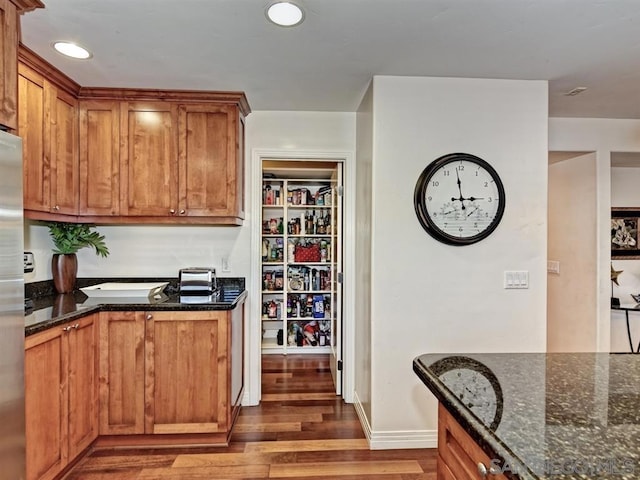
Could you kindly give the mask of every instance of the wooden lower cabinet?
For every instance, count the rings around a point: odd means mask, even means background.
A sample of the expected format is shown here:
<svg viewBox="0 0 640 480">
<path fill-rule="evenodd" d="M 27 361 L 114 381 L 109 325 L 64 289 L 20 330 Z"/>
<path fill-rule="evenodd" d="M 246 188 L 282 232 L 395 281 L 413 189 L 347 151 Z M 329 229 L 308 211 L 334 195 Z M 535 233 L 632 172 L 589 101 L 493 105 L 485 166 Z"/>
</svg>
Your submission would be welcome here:
<svg viewBox="0 0 640 480">
<path fill-rule="evenodd" d="M 242 305 L 231 311 L 204 311 L 102 312 L 100 328 L 100 434 L 108 436 L 137 434 L 138 438 L 102 439 L 103 444 L 167 444 L 179 438 L 188 443 L 226 443 L 237 412 L 242 391 L 242 344 L 244 319 Z M 193 435 L 189 440 L 184 434 Z"/>
<path fill-rule="evenodd" d="M 460 425 L 446 409 L 443 405 L 439 403 L 438 410 L 438 447 L 437 480 L 481 480 L 489 477 L 496 480 L 507 480 L 506 476 L 498 472 L 494 473 L 489 472 L 491 465 L 491 459 Z M 483 476 L 481 472 L 482 468 L 487 469 Z"/>
<path fill-rule="evenodd" d="M 97 438 L 97 391 L 96 332 L 98 315 L 91 315 L 30 336 L 25 339 L 25 380 L 26 450 L 27 480 L 54 478 L 81 454 Z"/>
<path fill-rule="evenodd" d="M 144 350 L 145 312 L 101 312 L 99 327 L 99 435 L 144 434 Z"/>
</svg>

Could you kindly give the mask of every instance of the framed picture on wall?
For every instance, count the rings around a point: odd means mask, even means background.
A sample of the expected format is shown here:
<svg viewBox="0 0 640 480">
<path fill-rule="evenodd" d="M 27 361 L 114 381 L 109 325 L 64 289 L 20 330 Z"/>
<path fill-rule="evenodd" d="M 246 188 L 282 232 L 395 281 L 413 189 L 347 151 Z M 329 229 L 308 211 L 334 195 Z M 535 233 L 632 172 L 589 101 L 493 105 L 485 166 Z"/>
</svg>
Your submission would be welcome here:
<svg viewBox="0 0 640 480">
<path fill-rule="evenodd" d="M 640 249 L 638 231 L 640 224 L 640 207 L 622 207 L 618 208 L 612 208 L 611 215 L 611 259 L 640 259 Z"/>
</svg>

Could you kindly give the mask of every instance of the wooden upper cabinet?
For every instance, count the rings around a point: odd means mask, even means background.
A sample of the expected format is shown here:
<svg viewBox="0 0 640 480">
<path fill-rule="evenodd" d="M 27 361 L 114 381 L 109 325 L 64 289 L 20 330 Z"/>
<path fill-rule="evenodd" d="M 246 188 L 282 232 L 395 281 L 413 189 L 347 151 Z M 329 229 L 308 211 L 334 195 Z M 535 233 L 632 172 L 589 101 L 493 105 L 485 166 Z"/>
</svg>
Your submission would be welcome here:
<svg viewBox="0 0 640 480">
<path fill-rule="evenodd" d="M 49 154 L 50 136 L 50 129 L 46 128 L 48 117 L 45 113 L 45 82 L 44 77 L 27 66 L 20 64 L 19 69 L 19 79 L 18 83 L 20 104 L 18 133 L 23 141 L 23 180 L 24 210 L 50 211 L 50 158 Z"/>
<path fill-rule="evenodd" d="M 51 173 L 50 177 L 51 183 L 51 196 L 50 203 L 52 212 L 61 214 L 78 215 L 79 187 L 78 154 L 78 101 L 71 95 L 47 83 L 45 93 L 45 111 L 49 111 L 50 119 L 50 145 Z"/>
<path fill-rule="evenodd" d="M 166 90 L 83 88 L 21 44 L 19 51 L 19 101 L 18 124 L 24 147 L 24 206 L 26 218 L 101 223 L 185 223 L 241 225 L 244 218 L 244 118 L 251 110 L 242 92 L 203 92 Z"/>
<path fill-rule="evenodd" d="M 176 137 L 175 133 L 177 126 L 177 105 L 166 102 L 122 102 L 120 122 L 121 136 L 121 214 L 127 216 L 142 216 L 163 217 L 179 215 L 178 208 L 177 182 L 178 172 Z"/>
<path fill-rule="evenodd" d="M 181 105 L 179 109 L 179 195 L 180 199 L 179 210 L 189 216 L 226 217 L 242 219 L 244 217 L 242 188 L 243 184 L 242 155 L 238 148 L 240 128 L 240 118 L 237 107 L 230 105 Z"/>
<path fill-rule="evenodd" d="M 102 101 L 82 100 L 79 106 L 80 129 L 79 163 L 80 167 L 79 210 L 82 215 L 115 216 L 120 215 L 120 106 L 118 101 Z"/>
<path fill-rule="evenodd" d="M 18 72 L 18 65 L 19 21 L 19 14 L 38 8 L 45 7 L 40 0 L 0 0 L 0 125 L 14 132 L 18 127 L 18 121 L 17 112 L 19 103 L 17 86 Z"/>
<path fill-rule="evenodd" d="M 16 6 L 8 0 L 0 0 L 0 42 L 2 53 L 0 60 L 0 124 L 12 130 L 17 129 L 17 107 L 18 103 L 17 86 L 17 57 L 18 35 L 18 23 L 19 21 Z"/>
<path fill-rule="evenodd" d="M 21 48 L 20 55 L 21 62 L 18 66 L 18 95 L 19 99 L 18 122 L 18 135 L 23 139 L 23 189 L 25 214 L 26 218 L 45 219 L 55 219 L 65 215 L 78 215 L 79 185 L 78 156 L 78 101 L 73 93 L 75 86 L 69 79 L 47 78 L 38 69 L 39 65 L 30 51 Z"/>
</svg>

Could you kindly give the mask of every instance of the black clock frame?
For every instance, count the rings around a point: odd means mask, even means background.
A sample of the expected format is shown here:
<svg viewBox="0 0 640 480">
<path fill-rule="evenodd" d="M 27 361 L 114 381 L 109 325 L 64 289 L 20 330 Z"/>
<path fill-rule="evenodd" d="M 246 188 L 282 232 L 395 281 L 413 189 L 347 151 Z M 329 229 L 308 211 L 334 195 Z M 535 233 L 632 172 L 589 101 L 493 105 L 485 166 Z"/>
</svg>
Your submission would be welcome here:
<svg viewBox="0 0 640 480">
<path fill-rule="evenodd" d="M 424 230 L 435 239 L 446 244 L 456 246 L 463 246 L 473 244 L 487 237 L 496 229 L 502 218 L 505 207 L 505 192 L 503 184 L 496 170 L 486 161 L 474 155 L 466 153 L 451 153 L 438 158 L 429 164 L 422 172 L 417 181 L 414 192 L 414 208 L 419 221 Z M 441 230 L 433 221 L 428 213 L 425 200 L 427 187 L 431 178 L 436 171 L 445 165 L 465 160 L 474 163 L 487 171 L 494 181 L 498 190 L 500 200 L 496 214 L 487 228 L 476 235 L 462 238 L 451 235 Z"/>
</svg>

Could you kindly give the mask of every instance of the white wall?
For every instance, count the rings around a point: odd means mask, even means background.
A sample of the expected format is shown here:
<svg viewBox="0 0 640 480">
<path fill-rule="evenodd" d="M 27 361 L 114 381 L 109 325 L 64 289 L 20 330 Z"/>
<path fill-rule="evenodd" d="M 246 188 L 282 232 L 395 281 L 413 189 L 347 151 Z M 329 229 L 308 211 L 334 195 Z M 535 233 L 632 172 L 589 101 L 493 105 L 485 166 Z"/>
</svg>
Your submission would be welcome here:
<svg viewBox="0 0 640 480">
<path fill-rule="evenodd" d="M 549 123 L 549 151 L 594 151 L 596 156 L 597 191 L 596 195 L 597 213 L 597 228 L 598 236 L 596 256 L 598 273 L 597 306 L 597 351 L 628 351 L 628 343 L 624 344 L 626 336 L 626 325 L 624 325 L 624 316 L 610 310 L 611 283 L 609 274 L 611 265 L 610 244 L 610 210 L 613 203 L 611 157 L 611 152 L 640 152 L 640 120 L 571 118 L 550 118 Z M 620 271 L 621 261 L 613 261 L 614 266 Z"/>
<path fill-rule="evenodd" d="M 559 262 L 559 273 L 548 273 L 547 324 L 547 350 L 551 352 L 582 351 L 595 351 L 597 344 L 597 283 L 596 253 L 597 248 L 596 157 L 593 152 L 551 164 L 549 168 L 548 259 Z"/>
<path fill-rule="evenodd" d="M 372 290 L 371 294 L 372 338 L 372 444 L 374 448 L 401 446 L 434 446 L 437 426 L 436 401 L 412 371 L 412 358 L 428 352 L 544 351 L 546 341 L 547 108 L 547 82 L 441 78 L 377 77 L 373 80 L 373 117 Z M 501 224 L 489 238 L 472 246 L 452 247 L 435 241 L 422 230 L 414 212 L 413 195 L 416 180 L 427 164 L 445 153 L 468 152 L 488 160 L 500 174 L 506 189 L 506 209 Z M 525 270 L 529 272 L 530 288 L 523 290 L 504 290 L 503 281 L 504 270 Z"/>
<path fill-rule="evenodd" d="M 251 211 L 253 193 L 261 194 L 261 185 L 252 185 L 249 173 L 245 180 L 246 196 L 246 215 L 243 227 L 177 226 L 99 226 L 98 231 L 105 235 L 111 254 L 105 259 L 98 257 L 89 249 L 83 249 L 78 253 L 79 277 L 141 276 L 177 276 L 179 268 L 191 266 L 215 266 L 219 276 L 246 277 L 249 292 L 255 279 L 251 278 L 251 223 L 259 218 L 260 213 Z M 256 148 L 303 150 L 355 150 L 355 113 L 291 112 L 272 112 L 260 111 L 251 113 L 246 119 L 245 172 L 251 172 L 251 151 Z M 25 248 L 35 252 L 36 271 L 25 276 L 26 283 L 52 278 L 50 266 L 52 245 L 46 227 L 26 221 L 25 232 Z M 247 396 L 251 396 L 252 390 L 259 390 L 260 363 L 246 361 Z M 231 272 L 221 272 L 221 259 L 224 255 L 229 257 Z M 250 297 L 246 301 L 246 312 L 253 311 L 253 302 L 258 300 Z M 260 345 L 247 341 L 246 346 L 248 355 L 250 349 L 259 351 Z"/>
<path fill-rule="evenodd" d="M 371 435 L 371 426 L 369 422 L 371 415 L 371 367 L 372 363 L 371 346 L 371 311 L 372 217 L 372 162 L 374 133 L 373 128 L 373 93 L 371 83 L 358 109 L 356 120 L 357 124 L 356 139 L 357 147 L 356 204 L 356 301 L 354 321 L 356 334 L 355 339 L 355 350 L 354 354 L 357 374 L 355 380 L 354 392 L 355 404 L 367 435 Z"/>
</svg>

